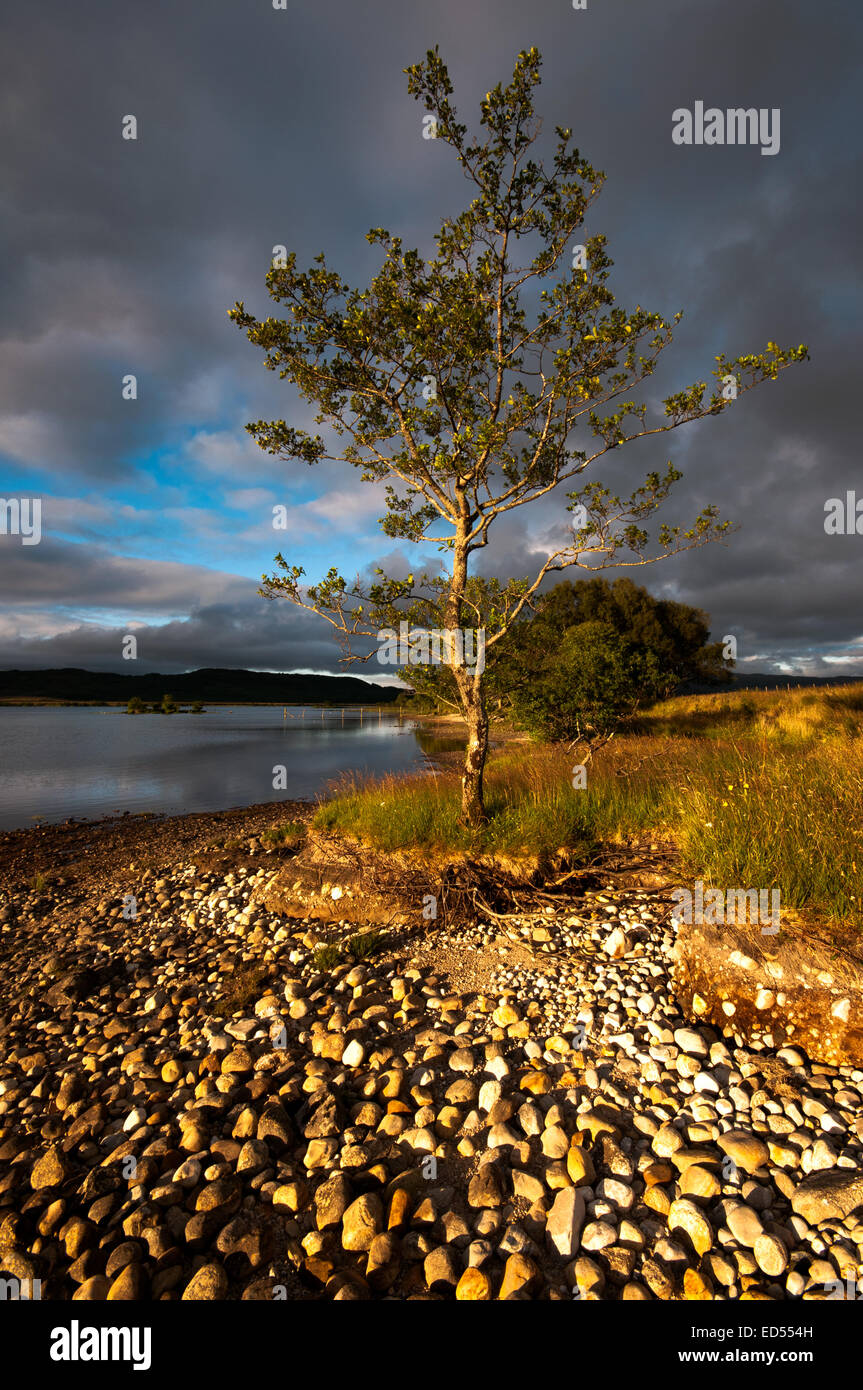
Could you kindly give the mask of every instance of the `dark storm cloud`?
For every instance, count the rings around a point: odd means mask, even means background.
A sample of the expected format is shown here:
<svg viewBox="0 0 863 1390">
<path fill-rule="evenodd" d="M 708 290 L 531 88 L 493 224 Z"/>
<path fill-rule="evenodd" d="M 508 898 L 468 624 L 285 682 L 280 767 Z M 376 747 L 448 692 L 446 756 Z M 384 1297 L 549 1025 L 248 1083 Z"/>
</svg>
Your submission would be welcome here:
<svg viewBox="0 0 863 1390">
<path fill-rule="evenodd" d="M 61 603 L 64 608 L 113 607 L 146 614 L 181 613 L 192 603 L 245 596 L 255 591 L 253 582 L 217 570 L 161 561 L 145 561 L 112 555 L 106 548 L 94 545 L 76 545 L 45 536 L 38 546 L 17 545 L 11 537 L 0 540 L 4 580 L 3 603 L 22 611 L 29 607 L 43 608 L 50 602 Z"/>
<path fill-rule="evenodd" d="M 142 674 L 154 671 L 173 673 L 197 667 L 241 668 L 279 671 L 303 669 L 354 675 L 381 682 L 388 673 L 374 663 L 341 664 L 341 648 L 314 617 L 288 605 L 265 605 L 250 599 L 194 607 L 187 617 L 156 625 L 147 622 L 114 626 L 77 623 L 56 636 L 4 639 L 0 621 L 0 667 L 51 668 L 68 666 Z M 136 637 L 138 654 L 134 661 L 122 659 L 124 638 L 130 633 Z"/>
<path fill-rule="evenodd" d="M 685 471 L 671 512 L 686 521 L 709 501 L 741 527 L 727 542 L 629 575 L 712 613 L 714 634 L 737 633 L 741 652 L 810 669 L 840 653 L 853 671 L 863 630 L 858 599 L 863 538 L 825 536 L 823 502 L 863 483 L 856 440 L 861 296 L 856 264 L 861 163 L 855 93 L 862 17 L 854 4 L 767 0 L 755 5 L 716 0 L 593 0 L 579 13 L 564 0 L 433 0 L 414 7 L 395 0 L 358 7 L 341 0 L 274 11 L 265 0 L 153 0 L 137 5 L 95 0 L 73 7 L 51 0 L 10 16 L 1 72 L 5 204 L 0 291 L 0 454 L 62 493 L 129 483 L 158 506 L 159 488 L 145 470 L 148 452 L 179 450 L 178 467 L 204 479 L 232 473 L 234 487 L 270 485 L 282 466 L 258 451 L 251 457 L 242 421 L 290 414 L 291 396 L 225 316 L 237 297 L 258 313 L 270 312 L 263 279 L 273 245 L 284 242 L 306 264 L 318 250 L 358 284 L 374 272 L 379 256 L 362 238 L 369 225 L 384 225 L 427 252 L 441 216 L 459 211 L 469 190 L 447 149 L 421 139 L 421 111 L 407 95 L 402 69 L 438 42 L 451 70 L 461 117 L 474 126 L 479 97 L 510 72 L 517 51 L 536 43 L 545 59 L 538 104 L 547 125 L 570 124 L 581 149 L 609 178 L 586 230 L 607 232 L 620 302 L 686 315 L 651 387 L 651 399 L 705 377 L 716 353 L 759 351 L 768 341 L 809 344 L 813 360 L 752 393 L 719 419 L 619 452 L 605 470 L 615 486 L 629 490 L 669 457 Z M 267 645 L 283 639 L 286 662 L 340 669 L 325 625 L 257 599 L 252 582 L 180 562 L 171 572 L 139 548 L 134 573 L 102 544 L 39 547 L 30 556 L 2 545 L 2 664 L 98 664 L 116 641 L 82 614 L 111 602 L 141 619 L 173 617 L 151 630 L 181 664 L 260 665 Z M 672 110 L 706 105 L 781 108 L 781 151 L 767 158 L 755 148 L 680 148 L 671 143 Z M 502 526 L 482 566 L 500 575 L 529 573 L 540 558 L 537 541 L 566 518 L 558 498 Z M 139 401 L 121 400 L 120 377 L 131 370 L 139 376 Z M 120 120 L 128 112 L 139 117 L 139 141 L 120 140 Z M 63 618 L 86 626 L 50 634 L 51 604 Z M 215 658 L 219 622 L 234 660 Z M 183 450 L 183 441 L 204 431 L 212 442 Z M 121 520 L 114 549 L 125 555 Z"/>
<path fill-rule="evenodd" d="M 15 551 L 4 550 L 5 605 L 0 610 L 0 667 L 58 667 L 71 665 L 97 670 L 178 672 L 193 666 L 243 667 L 271 670 L 309 669 L 354 674 L 377 680 L 388 674 L 375 663 L 348 664 L 329 626 L 304 610 L 283 601 L 261 599 L 255 581 L 205 568 L 157 561 L 146 562 L 110 555 L 101 548 L 73 545 L 48 537 L 37 547 L 17 547 Z M 62 595 L 63 630 L 55 634 L 48 605 Z M 126 634 L 135 634 L 138 655 L 133 665 L 121 657 Z M 81 620 L 78 614 L 96 609 L 102 621 Z M 353 652 L 360 656 L 376 644 L 354 643 Z M 153 614 L 182 614 L 170 621 L 153 621 Z M 105 617 L 105 611 L 130 615 L 121 622 Z"/>
</svg>

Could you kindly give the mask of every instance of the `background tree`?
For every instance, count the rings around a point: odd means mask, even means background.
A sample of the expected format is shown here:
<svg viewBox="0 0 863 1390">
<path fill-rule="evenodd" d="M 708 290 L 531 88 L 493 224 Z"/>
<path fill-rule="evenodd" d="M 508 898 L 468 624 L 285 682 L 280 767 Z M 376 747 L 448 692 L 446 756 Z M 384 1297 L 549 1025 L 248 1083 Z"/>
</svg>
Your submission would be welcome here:
<svg viewBox="0 0 863 1390">
<path fill-rule="evenodd" d="M 702 610 L 674 601 L 657 599 L 624 575 L 613 582 L 600 578 L 563 582 L 534 599 L 531 613 L 515 622 L 499 645 L 493 647 L 485 680 L 488 705 L 504 716 L 513 709 L 517 694 L 540 681 L 547 660 L 559 647 L 568 631 L 580 624 L 597 621 L 607 625 L 634 647 L 656 658 L 656 669 L 663 672 L 662 683 L 645 688 L 640 699 L 667 697 L 683 681 L 718 683 L 729 681 L 731 662 L 724 659 L 722 642 L 709 643 L 709 616 Z M 441 666 L 421 667 L 408 666 L 399 672 L 425 703 L 436 709 L 458 709 L 458 692 L 450 669 Z"/>
<path fill-rule="evenodd" d="M 590 751 L 609 739 L 623 719 L 630 717 L 642 705 L 654 701 L 667 687 L 671 675 L 655 652 L 626 640 L 611 623 L 594 620 L 568 627 L 557 647 L 546 650 L 533 680 L 520 684 L 512 699 L 513 714 L 517 724 L 551 742 L 583 742 Z"/>
<path fill-rule="evenodd" d="M 501 641 L 550 571 L 644 564 L 716 539 L 729 528 L 711 505 L 685 530 L 664 523 L 652 540 L 642 524 L 664 503 L 680 473 L 670 464 L 621 500 L 596 480 L 565 494 L 574 517 L 567 542 L 549 553 L 530 580 L 501 583 L 485 608 L 470 585 L 473 557 L 488 545 L 494 521 L 576 479 L 599 458 L 635 438 L 664 434 L 690 421 L 721 413 L 738 396 L 807 355 L 805 347 L 784 350 L 769 342 L 765 353 L 716 360 L 712 393 L 702 380 L 666 398 L 658 422 L 647 424 L 647 406 L 628 394 L 649 377 L 672 338 L 672 324 L 638 306 L 632 314 L 616 306 L 607 282 L 611 264 L 602 234 L 573 242 L 605 179 L 571 145 L 571 131 L 559 127 L 549 168 L 530 153 L 541 135 L 532 97 L 540 78 L 540 56 L 535 47 L 519 55 L 510 84 L 499 84 L 481 101 L 481 137 L 469 138 L 452 105 L 452 83 L 437 48 L 407 71 L 409 91 L 433 117 L 437 136 L 451 146 L 472 188 L 472 200 L 458 216 L 444 220 L 436 236 L 437 254 L 428 261 L 381 227 L 366 236 L 385 253 L 382 268 L 365 290 L 353 288 L 318 255 L 309 271 L 298 271 L 294 252 L 266 275 L 269 294 L 289 315 L 259 320 L 237 302 L 230 316 L 265 353 L 265 366 L 292 381 L 336 439 L 277 421 L 259 421 L 246 427 L 268 453 L 308 464 L 337 458 L 360 470 L 362 481 L 385 486 L 386 512 L 380 523 L 387 536 L 415 543 L 437 542 L 449 565 L 446 577 L 391 578 L 378 569 L 374 583 L 349 582 L 333 567 L 322 582 L 301 589 L 304 569 L 276 556 L 277 573 L 263 577 L 261 593 L 282 596 L 327 618 L 346 645 L 346 660 L 369 660 L 368 644 L 356 655 L 350 640 L 391 627 L 410 605 L 433 628 L 486 627 L 486 650 Z M 473 826 L 484 822 L 483 781 L 489 739 L 483 674 L 462 664 L 453 671 L 468 734 L 462 783 L 462 819 Z"/>
<path fill-rule="evenodd" d="M 571 629 L 585 623 L 599 622 L 610 627 L 624 642 L 655 659 L 652 669 L 663 674 L 660 681 L 644 687 L 642 702 L 648 698 L 648 688 L 653 699 L 669 695 L 682 681 L 694 680 L 717 682 L 729 680 L 729 664 L 722 658 L 722 643 L 709 643 L 709 617 L 701 610 L 669 600 L 659 600 L 627 577 L 619 577 L 613 584 L 601 578 L 559 584 L 538 599 L 535 616 L 528 622 L 516 624 L 502 646 L 503 661 L 496 680 L 509 697 L 536 678 L 547 657 Z"/>
</svg>

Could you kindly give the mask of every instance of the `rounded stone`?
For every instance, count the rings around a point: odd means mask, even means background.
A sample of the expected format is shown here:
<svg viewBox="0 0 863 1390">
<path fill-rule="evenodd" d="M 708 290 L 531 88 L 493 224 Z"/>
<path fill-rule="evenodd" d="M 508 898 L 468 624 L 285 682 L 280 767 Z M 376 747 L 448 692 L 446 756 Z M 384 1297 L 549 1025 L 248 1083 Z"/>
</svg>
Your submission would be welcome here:
<svg viewBox="0 0 863 1390">
<path fill-rule="evenodd" d="M 498 1296 L 499 1300 L 511 1299 L 521 1294 L 528 1294 L 534 1293 L 541 1282 L 541 1273 L 535 1262 L 528 1256 L 521 1254 L 513 1254 L 507 1259 L 501 1288 Z"/>
<path fill-rule="evenodd" d="M 680 1183 L 682 1195 L 697 1198 L 704 1200 L 709 1200 L 719 1195 L 721 1191 L 721 1185 L 715 1173 L 701 1165 L 692 1164 L 682 1174 Z"/>
<path fill-rule="evenodd" d="M 145 1288 L 145 1277 L 141 1265 L 137 1263 L 132 1263 L 125 1266 L 119 1273 L 111 1284 L 106 1297 L 108 1301 L 138 1301 L 144 1296 Z"/>
<path fill-rule="evenodd" d="M 383 1208 L 379 1197 L 372 1192 L 356 1198 L 345 1210 L 342 1220 L 342 1245 L 345 1250 L 354 1251 L 368 1251 L 376 1235 L 383 1231 L 384 1219 Z"/>
<path fill-rule="evenodd" d="M 729 1131 L 720 1135 L 717 1142 L 719 1146 L 732 1160 L 736 1165 L 751 1173 L 765 1166 L 769 1161 L 769 1151 L 766 1143 L 755 1135 L 743 1130 L 738 1129 Z"/>
<path fill-rule="evenodd" d="M 617 1242 L 617 1229 L 607 1221 L 595 1221 L 586 1225 L 582 1233 L 581 1244 L 584 1249 L 596 1251 L 601 1250 Z"/>
<path fill-rule="evenodd" d="M 456 1286 L 455 1296 L 458 1301 L 490 1301 L 492 1297 L 492 1281 L 490 1275 L 481 1269 L 471 1266 L 464 1270 L 460 1277 Z"/>
<path fill-rule="evenodd" d="M 449 1246 L 438 1246 L 427 1255 L 423 1267 L 424 1278 L 429 1289 L 433 1291 L 449 1291 L 455 1289 L 459 1281 L 462 1270 L 454 1252 Z"/>
<path fill-rule="evenodd" d="M 691 1268 L 687 1268 L 684 1273 L 684 1298 L 688 1301 L 712 1301 L 714 1297 L 712 1286 L 709 1280 L 703 1273 Z"/>
<path fill-rule="evenodd" d="M 572 1145 L 567 1152 L 566 1159 L 567 1172 L 574 1186 L 585 1185 L 589 1186 L 593 1184 L 596 1177 L 595 1167 L 589 1152 L 577 1145 Z"/>
<path fill-rule="evenodd" d="M 62 1185 L 69 1173 L 68 1165 L 62 1155 L 56 1149 L 51 1149 L 36 1161 L 32 1169 L 30 1177 L 30 1183 L 33 1190 L 48 1189 Z"/>
<path fill-rule="evenodd" d="M 763 1233 L 757 1238 L 754 1244 L 753 1253 L 759 1268 L 767 1275 L 773 1278 L 777 1278 L 785 1272 L 788 1262 L 788 1253 L 782 1240 L 775 1234 Z"/>
<path fill-rule="evenodd" d="M 749 1249 L 753 1248 L 757 1240 L 763 1233 L 763 1225 L 760 1217 L 754 1209 L 747 1205 L 739 1205 L 729 1212 L 726 1218 L 728 1227 L 739 1244 Z"/>
<path fill-rule="evenodd" d="M 183 1291 L 182 1301 L 220 1301 L 227 1297 L 229 1282 L 226 1272 L 220 1264 L 211 1263 L 201 1267 L 193 1276 Z"/>
<path fill-rule="evenodd" d="M 668 1227 L 670 1231 L 678 1229 L 683 1230 L 690 1240 L 697 1254 L 701 1256 L 709 1251 L 713 1242 L 713 1231 L 709 1222 L 701 1210 L 690 1200 L 682 1198 L 671 1203 L 668 1214 Z"/>
<path fill-rule="evenodd" d="M 72 1296 L 73 1301 L 106 1301 L 110 1288 L 110 1281 L 107 1277 L 100 1275 L 94 1275 L 81 1284 Z"/>
</svg>

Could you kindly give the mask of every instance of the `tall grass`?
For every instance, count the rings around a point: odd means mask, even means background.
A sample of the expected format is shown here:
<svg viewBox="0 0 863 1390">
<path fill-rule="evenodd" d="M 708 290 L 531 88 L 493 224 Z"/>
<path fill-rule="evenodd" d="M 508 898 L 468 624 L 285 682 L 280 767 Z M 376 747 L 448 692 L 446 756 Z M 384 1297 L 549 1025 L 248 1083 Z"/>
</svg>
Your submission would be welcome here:
<svg viewBox="0 0 863 1390">
<path fill-rule="evenodd" d="M 319 827 L 336 829 L 386 850 L 419 848 L 429 851 L 461 850 L 475 853 L 540 854 L 561 849 L 589 851 L 598 841 L 613 835 L 622 820 L 642 831 L 649 830 L 660 811 L 663 798 L 662 782 L 642 765 L 630 777 L 619 776 L 615 758 L 591 766 L 587 788 L 577 791 L 572 787 L 575 757 L 564 749 L 524 745 L 491 758 L 485 780 L 488 825 L 475 832 L 460 825 L 460 774 L 456 771 L 441 771 L 407 778 L 388 776 L 367 781 L 347 777 L 337 786 L 336 795 L 320 807 L 315 819 Z M 653 761 L 657 750 L 653 741 L 633 740 L 639 760 Z"/>
<path fill-rule="evenodd" d="M 853 735 L 863 732 L 863 684 L 825 688 L 799 688 L 780 691 L 723 691 L 712 694 L 680 696 L 661 702 L 640 717 L 637 727 L 640 731 L 657 734 L 670 733 L 721 738 L 732 732 L 743 737 L 764 733 L 774 737 L 806 738 L 819 732 L 833 738 L 838 734 Z"/>
<path fill-rule="evenodd" d="M 789 738 L 778 746 L 770 736 L 750 742 L 707 750 L 695 776 L 687 778 L 680 793 L 674 834 L 687 861 L 717 886 L 779 887 L 782 904 L 798 909 L 813 906 L 835 918 L 862 923 L 860 870 L 863 866 L 863 735 L 795 744 Z"/>
<path fill-rule="evenodd" d="M 575 755 L 563 748 L 532 744 L 513 746 L 490 759 L 485 780 L 489 824 L 474 833 L 459 825 L 460 783 L 458 771 L 438 771 L 415 776 L 343 781 L 317 812 L 316 822 L 383 849 L 541 856 L 562 849 L 587 856 L 597 845 L 632 836 L 670 837 L 677 844 L 691 873 L 718 887 L 779 888 L 783 904 L 863 924 L 859 865 L 863 868 L 863 686 L 771 692 L 740 692 L 675 698 L 647 711 L 634 732 L 613 740 L 588 766 L 586 788 L 573 788 Z"/>
</svg>

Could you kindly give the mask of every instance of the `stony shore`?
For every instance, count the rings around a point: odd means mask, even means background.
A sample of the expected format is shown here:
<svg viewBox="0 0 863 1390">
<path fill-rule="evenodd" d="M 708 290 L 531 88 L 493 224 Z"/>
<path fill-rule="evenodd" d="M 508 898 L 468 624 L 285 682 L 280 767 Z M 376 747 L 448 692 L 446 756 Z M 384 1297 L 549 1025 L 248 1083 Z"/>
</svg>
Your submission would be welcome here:
<svg viewBox="0 0 863 1390">
<path fill-rule="evenodd" d="M 754 1053 L 679 1015 L 672 992 L 673 929 L 667 893 L 600 886 L 500 923 L 384 930 L 367 960 L 346 954 L 322 966 L 316 923 L 271 915 L 257 899 L 282 861 L 257 838 L 285 809 L 261 807 L 224 815 L 82 824 L 0 835 L 0 1269 L 5 1280 L 36 1281 L 42 1299 L 111 1300 L 251 1299 L 808 1300 L 857 1287 L 863 1256 L 863 1070 L 815 1065 L 793 1048 Z"/>
</svg>

